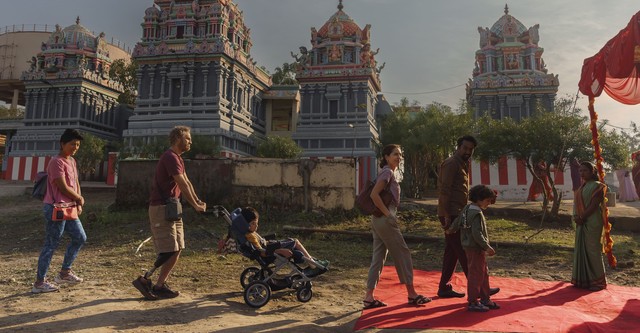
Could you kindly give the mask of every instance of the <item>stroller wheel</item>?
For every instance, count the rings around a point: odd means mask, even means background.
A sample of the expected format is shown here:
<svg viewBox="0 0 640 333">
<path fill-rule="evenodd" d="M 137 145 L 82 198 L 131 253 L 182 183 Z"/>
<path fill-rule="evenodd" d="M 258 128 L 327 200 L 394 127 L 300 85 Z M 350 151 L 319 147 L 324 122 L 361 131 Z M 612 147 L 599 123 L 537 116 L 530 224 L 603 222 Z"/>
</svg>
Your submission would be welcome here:
<svg viewBox="0 0 640 333">
<path fill-rule="evenodd" d="M 297 299 L 301 302 L 307 302 L 312 299 L 313 294 L 312 290 L 310 286 L 302 286 L 304 287 L 299 287 L 296 292 Z"/>
<path fill-rule="evenodd" d="M 245 288 L 244 293 L 244 299 L 246 304 L 252 307 L 257 308 L 261 307 L 268 303 L 270 299 L 271 293 L 269 286 L 265 283 L 261 281 L 253 281 Z"/>
<path fill-rule="evenodd" d="M 260 273 L 260 269 L 256 267 L 248 267 L 241 273 L 240 278 L 240 282 L 243 288 L 247 287 L 251 282 L 261 280 L 262 278 L 261 274 Z"/>
</svg>

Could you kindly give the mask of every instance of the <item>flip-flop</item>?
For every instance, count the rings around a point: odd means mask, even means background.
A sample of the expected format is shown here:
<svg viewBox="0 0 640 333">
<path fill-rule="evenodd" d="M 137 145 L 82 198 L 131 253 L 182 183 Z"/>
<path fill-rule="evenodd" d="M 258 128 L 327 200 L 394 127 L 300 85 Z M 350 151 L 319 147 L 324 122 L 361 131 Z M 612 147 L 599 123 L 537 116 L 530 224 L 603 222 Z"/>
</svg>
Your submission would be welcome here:
<svg viewBox="0 0 640 333">
<path fill-rule="evenodd" d="M 431 299 L 422 295 L 417 295 L 416 297 L 412 298 L 409 297 L 408 300 L 408 304 L 411 305 L 416 305 L 416 306 L 425 304 L 431 302 Z"/>
<path fill-rule="evenodd" d="M 382 307 L 384 307 L 388 305 L 376 299 L 372 300 L 374 301 L 364 301 L 362 302 L 366 305 L 363 308 L 364 310 Z"/>
</svg>

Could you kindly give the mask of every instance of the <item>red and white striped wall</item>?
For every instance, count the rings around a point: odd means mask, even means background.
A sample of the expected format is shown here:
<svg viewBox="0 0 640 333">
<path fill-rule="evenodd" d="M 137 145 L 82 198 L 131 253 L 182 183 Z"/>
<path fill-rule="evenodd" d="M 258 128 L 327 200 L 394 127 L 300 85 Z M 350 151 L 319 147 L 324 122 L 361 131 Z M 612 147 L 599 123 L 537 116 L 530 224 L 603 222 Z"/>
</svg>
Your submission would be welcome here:
<svg viewBox="0 0 640 333">
<path fill-rule="evenodd" d="M 38 172 L 45 171 L 48 164 L 52 156 L 11 156 L 7 158 L 7 168 L 4 174 L 4 179 L 8 180 L 29 181 L 33 180 Z M 93 176 L 97 179 L 105 179 L 106 177 L 108 166 L 108 161 L 104 161 L 97 166 L 95 174 Z"/>
<path fill-rule="evenodd" d="M 526 201 L 530 186 L 534 179 L 527 168 L 523 161 L 504 157 L 495 164 L 489 164 L 489 162 L 473 160 L 471 162 L 470 182 L 472 186 L 480 184 L 487 185 L 491 187 L 499 192 L 499 198 L 509 200 Z M 570 171 L 568 167 L 564 172 L 560 171 L 552 171 L 552 175 L 554 179 L 555 186 L 558 191 L 563 193 L 562 199 L 572 199 L 573 195 Z"/>
</svg>

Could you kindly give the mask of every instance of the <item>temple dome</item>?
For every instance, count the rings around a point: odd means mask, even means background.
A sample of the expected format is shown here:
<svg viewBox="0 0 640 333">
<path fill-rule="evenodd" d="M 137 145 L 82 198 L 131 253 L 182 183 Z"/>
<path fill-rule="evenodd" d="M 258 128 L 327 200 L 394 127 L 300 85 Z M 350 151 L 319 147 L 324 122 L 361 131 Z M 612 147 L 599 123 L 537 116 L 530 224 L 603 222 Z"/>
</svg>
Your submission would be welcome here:
<svg viewBox="0 0 640 333">
<path fill-rule="evenodd" d="M 508 6 L 505 6 L 505 14 L 499 19 L 494 23 L 490 30 L 493 33 L 498 36 L 503 37 L 505 32 L 503 30 L 509 23 L 516 28 L 512 35 L 519 35 L 527 31 L 527 28 L 518 20 L 514 17 L 510 15 L 508 10 Z"/>
<path fill-rule="evenodd" d="M 94 49 L 96 48 L 96 36 L 93 35 L 93 33 L 83 26 L 80 23 L 79 17 L 78 17 L 75 24 L 69 26 L 63 29 L 62 30 L 62 35 L 64 36 L 63 43 L 67 45 L 74 45 L 81 49 L 80 46 L 87 47 Z M 51 35 L 54 37 L 55 33 Z"/>
<path fill-rule="evenodd" d="M 334 36 L 354 36 L 362 34 L 362 29 L 355 23 L 353 19 L 348 16 L 342 9 L 343 7 L 341 3 L 338 7 L 338 11 L 330 17 L 328 21 L 318 30 L 318 37 L 324 38 Z"/>
</svg>

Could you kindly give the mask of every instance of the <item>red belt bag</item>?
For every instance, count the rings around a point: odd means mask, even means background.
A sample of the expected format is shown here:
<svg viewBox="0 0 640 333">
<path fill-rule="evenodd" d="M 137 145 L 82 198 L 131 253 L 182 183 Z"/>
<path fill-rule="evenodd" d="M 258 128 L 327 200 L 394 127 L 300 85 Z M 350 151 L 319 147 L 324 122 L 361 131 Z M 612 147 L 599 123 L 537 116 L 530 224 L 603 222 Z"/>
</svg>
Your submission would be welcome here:
<svg viewBox="0 0 640 333">
<path fill-rule="evenodd" d="M 78 219 L 78 212 L 77 207 L 75 202 L 69 203 L 64 203 L 54 203 L 53 206 L 52 220 L 55 221 L 74 220 Z"/>
</svg>

